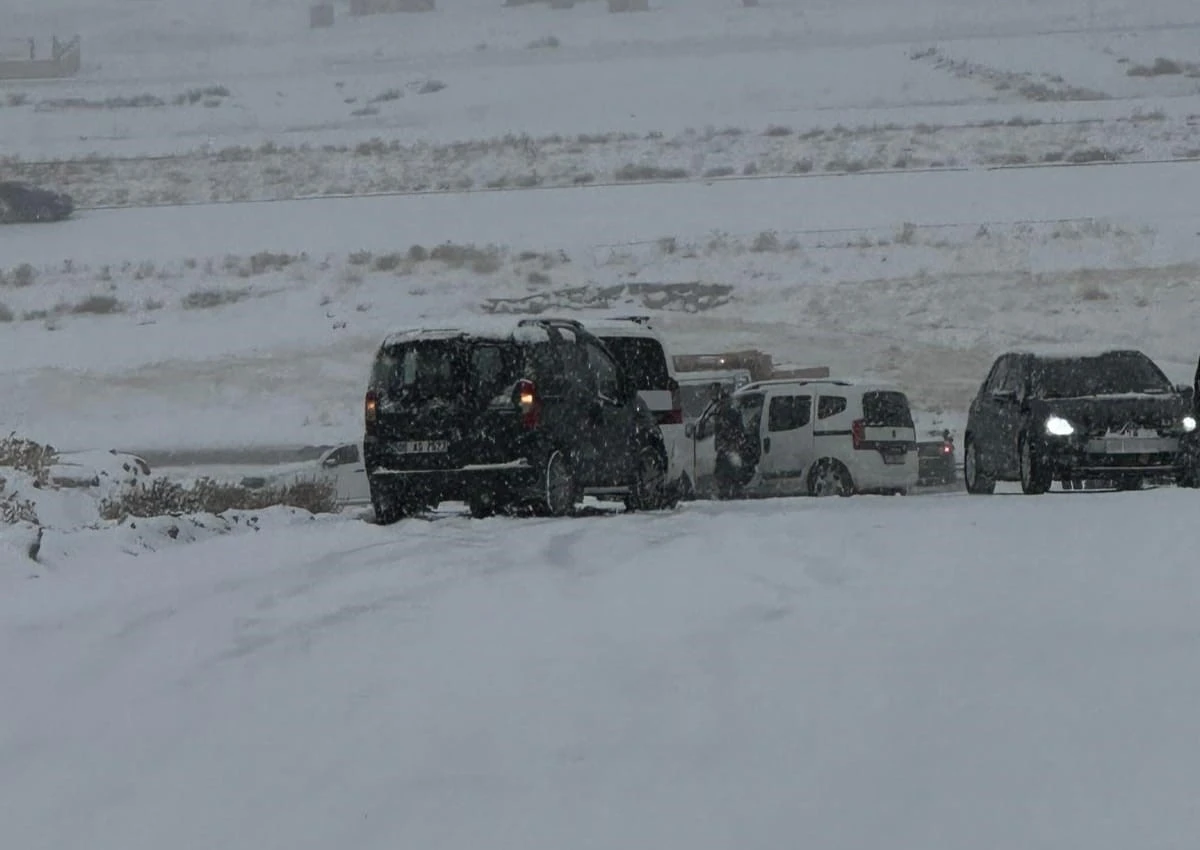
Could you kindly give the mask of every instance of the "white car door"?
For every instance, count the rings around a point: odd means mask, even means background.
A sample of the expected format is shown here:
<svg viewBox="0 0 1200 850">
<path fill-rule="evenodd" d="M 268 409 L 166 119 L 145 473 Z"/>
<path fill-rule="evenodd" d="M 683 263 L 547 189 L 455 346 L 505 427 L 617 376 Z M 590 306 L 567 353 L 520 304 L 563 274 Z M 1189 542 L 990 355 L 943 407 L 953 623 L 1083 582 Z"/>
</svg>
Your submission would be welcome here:
<svg viewBox="0 0 1200 850">
<path fill-rule="evenodd" d="M 365 464 L 362 451 L 358 443 L 347 447 L 351 450 L 346 453 L 347 462 L 340 464 L 338 468 L 338 488 L 339 498 L 350 504 L 367 504 L 370 500 L 369 486 L 365 468 Z"/>
<path fill-rule="evenodd" d="M 363 456 L 359 445 L 355 443 L 341 445 L 328 453 L 321 462 L 322 471 L 330 477 L 336 489 L 336 497 L 339 503 L 348 504 L 368 503 L 370 497 Z"/>
<path fill-rule="evenodd" d="M 761 453 L 758 466 L 757 489 L 766 494 L 780 495 L 801 494 L 807 491 L 806 476 L 814 458 L 813 418 L 812 414 L 813 398 L 811 393 L 779 388 L 771 391 L 767 401 L 767 409 L 761 425 Z"/>
</svg>

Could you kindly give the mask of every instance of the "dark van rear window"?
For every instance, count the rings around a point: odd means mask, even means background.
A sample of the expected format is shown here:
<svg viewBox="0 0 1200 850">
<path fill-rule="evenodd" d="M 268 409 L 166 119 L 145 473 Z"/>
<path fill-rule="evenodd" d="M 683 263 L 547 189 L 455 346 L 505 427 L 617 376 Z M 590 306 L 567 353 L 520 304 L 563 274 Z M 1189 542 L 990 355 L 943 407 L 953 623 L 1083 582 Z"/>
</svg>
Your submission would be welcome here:
<svg viewBox="0 0 1200 850">
<path fill-rule="evenodd" d="M 420 340 L 389 347 L 376 358 L 370 384 L 390 397 L 412 399 L 490 398 L 507 390 L 519 377 L 517 351 L 501 342 L 466 340 Z"/>
<path fill-rule="evenodd" d="M 867 426 L 894 427 L 915 427 L 907 398 L 902 392 L 888 391 L 872 391 L 863 394 L 863 417 Z"/>
<path fill-rule="evenodd" d="M 613 355 L 628 378 L 634 382 L 638 390 L 643 391 L 668 389 L 669 376 L 665 353 L 659 342 L 653 338 L 637 337 L 615 337 L 599 336 Z"/>
</svg>

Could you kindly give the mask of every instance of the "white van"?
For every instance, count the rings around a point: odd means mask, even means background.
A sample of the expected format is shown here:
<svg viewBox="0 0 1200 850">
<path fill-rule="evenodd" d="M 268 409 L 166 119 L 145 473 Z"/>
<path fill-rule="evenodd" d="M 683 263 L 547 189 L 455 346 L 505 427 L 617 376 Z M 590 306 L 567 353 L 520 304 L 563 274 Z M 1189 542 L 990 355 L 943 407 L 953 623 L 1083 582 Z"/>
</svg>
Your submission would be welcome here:
<svg viewBox="0 0 1200 850">
<path fill-rule="evenodd" d="M 755 468 L 744 491 L 746 496 L 847 495 L 858 493 L 907 493 L 917 484 L 918 472 L 916 432 L 907 396 L 893 385 L 838 379 L 780 380 L 751 383 L 734 393 L 733 404 L 742 413 L 743 427 L 757 438 L 756 457 L 744 459 Z M 685 471 L 699 496 L 707 497 L 715 493 L 715 453 L 711 405 L 697 423 L 686 428 L 690 453 L 685 453 Z"/>
</svg>

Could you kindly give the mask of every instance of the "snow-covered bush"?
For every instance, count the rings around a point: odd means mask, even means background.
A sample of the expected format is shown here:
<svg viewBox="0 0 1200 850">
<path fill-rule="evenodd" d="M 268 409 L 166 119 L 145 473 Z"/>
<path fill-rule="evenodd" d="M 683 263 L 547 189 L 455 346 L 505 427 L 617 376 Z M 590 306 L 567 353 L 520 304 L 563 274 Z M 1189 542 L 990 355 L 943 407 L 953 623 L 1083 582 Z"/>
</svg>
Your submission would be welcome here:
<svg viewBox="0 0 1200 850">
<path fill-rule="evenodd" d="M 100 509 L 101 517 L 107 520 L 119 520 L 129 517 L 144 517 L 191 514 L 219 514 L 233 510 L 258 510 L 275 506 L 295 507 L 314 513 L 332 513 L 337 511 L 336 489 L 331 482 L 316 480 L 299 481 L 275 488 L 253 489 L 205 478 L 186 486 L 165 478 L 156 478 L 147 488 L 102 501 Z"/>
</svg>

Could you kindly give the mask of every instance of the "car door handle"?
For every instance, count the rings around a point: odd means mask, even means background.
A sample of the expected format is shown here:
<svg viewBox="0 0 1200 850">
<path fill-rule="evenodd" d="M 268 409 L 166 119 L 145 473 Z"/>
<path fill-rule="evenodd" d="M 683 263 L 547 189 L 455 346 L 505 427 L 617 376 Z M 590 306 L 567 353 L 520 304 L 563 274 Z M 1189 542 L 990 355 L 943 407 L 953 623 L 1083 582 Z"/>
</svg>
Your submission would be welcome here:
<svg viewBox="0 0 1200 850">
<path fill-rule="evenodd" d="M 763 438 L 763 452 L 768 454 L 770 450 L 771 440 L 768 436 L 767 438 Z"/>
</svg>

